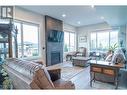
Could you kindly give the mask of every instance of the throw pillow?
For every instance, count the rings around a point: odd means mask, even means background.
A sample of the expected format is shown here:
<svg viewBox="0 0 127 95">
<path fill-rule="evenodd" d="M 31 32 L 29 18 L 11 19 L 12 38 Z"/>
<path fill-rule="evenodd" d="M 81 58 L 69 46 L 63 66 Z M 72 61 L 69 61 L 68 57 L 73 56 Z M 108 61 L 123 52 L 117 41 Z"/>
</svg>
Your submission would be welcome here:
<svg viewBox="0 0 127 95">
<path fill-rule="evenodd" d="M 113 54 L 109 54 L 106 58 L 105 61 L 111 62 Z"/>
</svg>

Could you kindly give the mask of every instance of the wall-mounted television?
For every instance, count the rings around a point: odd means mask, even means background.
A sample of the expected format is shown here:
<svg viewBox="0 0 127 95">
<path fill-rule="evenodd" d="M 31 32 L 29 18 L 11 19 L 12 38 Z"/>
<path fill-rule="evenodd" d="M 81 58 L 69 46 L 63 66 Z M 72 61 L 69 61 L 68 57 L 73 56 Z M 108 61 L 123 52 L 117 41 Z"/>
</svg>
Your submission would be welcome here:
<svg viewBox="0 0 127 95">
<path fill-rule="evenodd" d="M 64 36 L 64 32 L 62 31 L 54 30 L 50 30 L 48 36 L 48 41 L 51 42 L 63 42 Z"/>
</svg>

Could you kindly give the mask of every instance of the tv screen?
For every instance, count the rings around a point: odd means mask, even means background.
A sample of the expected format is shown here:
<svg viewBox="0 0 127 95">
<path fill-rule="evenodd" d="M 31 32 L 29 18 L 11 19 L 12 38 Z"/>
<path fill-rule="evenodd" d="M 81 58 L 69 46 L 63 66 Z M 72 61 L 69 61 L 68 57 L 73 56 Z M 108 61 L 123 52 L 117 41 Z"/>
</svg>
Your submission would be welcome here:
<svg viewBox="0 0 127 95">
<path fill-rule="evenodd" d="M 51 42 L 63 42 L 64 34 L 64 32 L 62 31 L 55 30 L 51 30 L 50 32 L 49 30 L 48 41 Z"/>
</svg>

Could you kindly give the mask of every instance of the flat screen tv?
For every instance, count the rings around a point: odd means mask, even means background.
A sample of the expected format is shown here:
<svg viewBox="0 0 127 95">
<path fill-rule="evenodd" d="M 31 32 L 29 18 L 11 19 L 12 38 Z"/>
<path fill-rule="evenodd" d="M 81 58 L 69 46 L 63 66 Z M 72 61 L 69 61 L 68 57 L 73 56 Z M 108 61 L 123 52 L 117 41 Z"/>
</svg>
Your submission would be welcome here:
<svg viewBox="0 0 127 95">
<path fill-rule="evenodd" d="M 51 30 L 49 31 L 48 40 L 50 42 L 63 42 L 64 36 L 64 32 L 62 31 L 55 30 Z"/>
</svg>

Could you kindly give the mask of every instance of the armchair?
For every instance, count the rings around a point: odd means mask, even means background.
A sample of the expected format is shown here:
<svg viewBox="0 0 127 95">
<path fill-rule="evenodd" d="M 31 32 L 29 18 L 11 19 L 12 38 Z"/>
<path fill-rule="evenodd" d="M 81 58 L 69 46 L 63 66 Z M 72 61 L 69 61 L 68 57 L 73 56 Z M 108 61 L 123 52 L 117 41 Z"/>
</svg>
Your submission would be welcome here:
<svg viewBox="0 0 127 95">
<path fill-rule="evenodd" d="M 86 57 L 87 55 L 87 48 L 83 47 L 80 47 L 77 54 L 75 55 L 79 56 L 83 56 Z"/>
<path fill-rule="evenodd" d="M 87 49 L 84 47 L 80 47 L 78 51 L 70 52 L 66 55 L 66 62 L 68 60 L 72 60 L 72 57 L 81 56 L 86 57 L 87 55 Z"/>
</svg>

